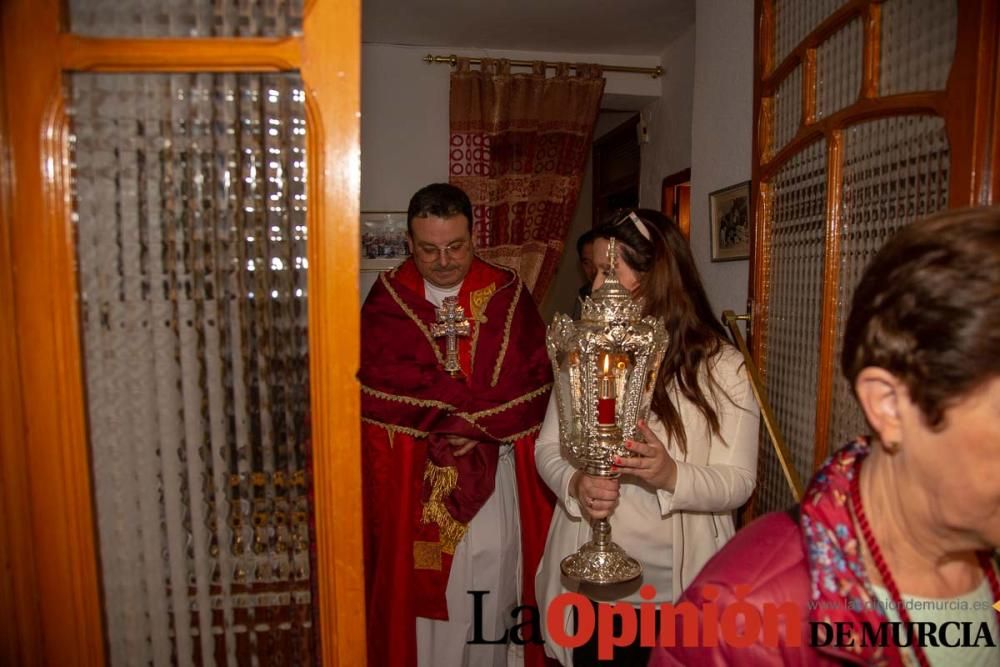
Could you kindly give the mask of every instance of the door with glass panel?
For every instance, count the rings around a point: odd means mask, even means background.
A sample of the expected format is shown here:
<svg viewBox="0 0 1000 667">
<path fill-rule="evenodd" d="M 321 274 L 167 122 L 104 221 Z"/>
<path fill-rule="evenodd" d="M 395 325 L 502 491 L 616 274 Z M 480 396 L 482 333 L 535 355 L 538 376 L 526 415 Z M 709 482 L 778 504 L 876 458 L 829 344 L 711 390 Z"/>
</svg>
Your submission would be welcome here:
<svg viewBox="0 0 1000 667">
<path fill-rule="evenodd" d="M 5 460 L 20 460 L 21 496 L 6 493 L 4 514 L 20 513 L 24 544 L 9 559 L 36 599 L 4 602 L 24 626 L 14 646 L 22 664 L 277 665 L 364 664 L 357 390 L 358 330 L 357 252 L 359 63 L 359 3 L 295 0 L 156 2 L 141 0 L 15 1 L 4 5 L 4 75 L 11 182 L 3 223 L 10 244 L 16 324 L 3 334 L 16 345 L 24 409 L 22 437 L 3 443 Z"/>
<path fill-rule="evenodd" d="M 993 202 L 1000 191 L 1000 76 L 997 65 L 1000 36 L 1000 10 L 994 0 L 759 0 L 757 6 L 754 161 L 753 174 L 756 223 L 752 267 L 753 348 L 765 377 L 766 389 L 799 475 L 806 480 L 830 452 L 865 430 L 864 420 L 838 370 L 841 336 L 852 292 L 866 264 L 893 231 L 939 209 Z M 763 433 L 755 514 L 787 507 L 793 502 L 768 436 Z"/>
</svg>

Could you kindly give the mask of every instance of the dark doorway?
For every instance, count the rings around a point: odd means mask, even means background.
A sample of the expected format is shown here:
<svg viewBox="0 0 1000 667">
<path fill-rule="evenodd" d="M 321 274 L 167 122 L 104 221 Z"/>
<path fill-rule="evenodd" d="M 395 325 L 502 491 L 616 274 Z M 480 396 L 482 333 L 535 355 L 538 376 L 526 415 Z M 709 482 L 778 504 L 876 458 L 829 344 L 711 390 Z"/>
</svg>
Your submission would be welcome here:
<svg viewBox="0 0 1000 667">
<path fill-rule="evenodd" d="M 637 207 L 639 200 L 640 152 L 637 131 L 640 115 L 636 114 L 594 142 L 593 151 L 593 226 L 598 226 L 615 210 L 623 208 Z"/>
</svg>

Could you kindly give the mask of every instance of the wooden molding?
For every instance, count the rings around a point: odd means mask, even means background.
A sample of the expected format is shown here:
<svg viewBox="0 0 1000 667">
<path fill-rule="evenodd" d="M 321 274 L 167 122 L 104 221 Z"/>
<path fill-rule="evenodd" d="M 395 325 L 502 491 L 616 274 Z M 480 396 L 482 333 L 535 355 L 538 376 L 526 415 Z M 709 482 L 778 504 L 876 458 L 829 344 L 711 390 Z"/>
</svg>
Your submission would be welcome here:
<svg viewBox="0 0 1000 667">
<path fill-rule="evenodd" d="M 1000 161 L 1000 88 L 1000 9 L 995 0 L 959 0 L 958 46 L 945 93 L 950 103 L 941 111 L 946 120 L 949 143 L 951 148 L 950 196 L 949 205 L 955 207 L 994 203 L 1000 194 Z"/>
<path fill-rule="evenodd" d="M 754 84 L 756 89 L 758 83 L 763 81 L 772 74 L 774 66 L 774 51 L 775 21 L 774 0 L 756 0 L 755 12 L 758 19 L 755 25 L 755 75 Z"/>
<path fill-rule="evenodd" d="M 830 452 L 829 434 L 834 380 L 836 372 L 835 354 L 840 276 L 840 203 L 842 188 L 842 135 L 840 130 L 830 133 L 827 142 L 827 178 L 824 246 L 822 304 L 817 381 L 817 398 L 815 428 L 814 469 L 819 468 Z"/>
<path fill-rule="evenodd" d="M 313 428 L 314 514 L 317 534 L 319 637 L 324 665 L 363 666 L 366 662 L 360 433 L 360 387 L 355 377 L 360 365 L 360 308 L 357 278 L 359 269 L 360 135 L 360 0 L 312 4 L 305 20 L 302 71 L 307 97 L 309 143 L 309 318 L 311 397 Z"/>
<path fill-rule="evenodd" d="M 802 108 L 800 128 L 816 123 L 817 99 L 818 95 L 817 88 L 817 48 L 812 48 L 805 51 L 802 62 L 803 67 L 802 82 Z"/>
<path fill-rule="evenodd" d="M 16 333 L 15 293 L 11 246 L 13 181 L 9 135 L 7 129 L 7 93 L 2 50 L 0 50 L 0 320 L 6 324 L 0 331 L 0 524 L 0 611 L 9 621 L 0 627 L 0 654 L 16 665 L 31 667 L 42 665 L 41 620 L 38 601 L 28 470 L 24 445 L 26 437 Z"/>
<path fill-rule="evenodd" d="M 807 146 L 822 137 L 828 137 L 834 132 L 861 121 L 908 114 L 920 114 L 943 115 L 948 105 L 948 93 L 944 91 L 935 92 L 899 94 L 876 99 L 860 99 L 853 104 L 800 129 L 793 139 L 772 156 L 767 156 L 762 160 L 760 177 L 767 180 L 782 167 L 787 160 L 799 153 Z"/>
<path fill-rule="evenodd" d="M 990 138 L 988 145 L 987 163 L 982 168 L 983 174 L 992 174 L 992 180 L 988 181 L 984 177 L 984 184 L 979 190 L 978 202 L 982 204 L 995 204 L 1000 198 L 1000 6 L 987 4 L 985 9 L 988 16 L 984 16 L 988 32 L 984 40 L 987 44 L 980 52 L 992 61 L 993 67 L 986 70 L 992 70 L 992 92 L 984 103 L 984 116 L 991 120 Z"/>
<path fill-rule="evenodd" d="M 300 69 L 301 64 L 301 39 L 293 37 L 276 39 L 262 38 L 187 38 L 153 39 L 97 38 L 61 33 L 59 37 L 60 62 L 63 70 L 70 71 L 119 72 L 244 72 L 283 71 Z"/>
<path fill-rule="evenodd" d="M 752 151 L 750 207 L 753 215 L 750 233 L 750 256 L 748 264 L 749 277 L 747 311 L 752 318 L 747 328 L 747 345 L 761 375 L 761 381 L 765 383 L 760 342 L 762 329 L 766 324 L 766 319 L 761 315 L 764 291 L 763 273 L 760 269 L 764 258 L 763 231 L 762 227 L 767 219 L 763 209 L 764 185 L 759 179 L 760 156 L 766 154 L 768 139 L 765 135 L 764 118 L 764 105 L 772 105 L 772 100 L 763 98 L 760 83 L 771 68 L 771 55 L 773 51 L 773 0 L 755 0 L 755 26 L 753 68 L 754 73 L 753 86 Z M 739 516 L 743 526 L 757 516 L 757 486 Z M 763 456 L 762 447 L 758 452 L 758 470 Z M 766 440 L 761 434 L 758 438 L 759 445 L 766 445 Z"/>
<path fill-rule="evenodd" d="M 864 16 L 862 67 L 862 84 L 861 97 L 865 99 L 873 99 L 877 97 L 880 85 L 881 49 L 881 32 L 882 28 L 881 15 L 881 4 L 870 4 Z"/>
<path fill-rule="evenodd" d="M 765 97 L 771 95 L 800 62 L 805 62 L 806 52 L 816 48 L 853 19 L 862 14 L 871 0 L 849 0 L 829 16 L 813 30 L 771 71 L 763 77 L 761 83 Z"/>
<path fill-rule="evenodd" d="M 29 485 L 35 593 L 38 605 L 43 664 L 104 665 L 105 659 L 89 473 L 77 320 L 77 299 L 66 182 L 67 133 L 58 56 L 59 2 L 17 0 L 3 4 L 6 99 L 14 101 L 7 109 L 15 191 L 11 204 L 11 251 L 15 282 L 16 330 L 4 331 L 4 335 L 16 335 L 25 428 L 22 459 Z"/>
<path fill-rule="evenodd" d="M 685 239 L 690 243 L 690 191 L 691 169 L 687 168 L 664 178 L 661 183 L 661 194 L 660 211 L 665 215 L 672 218 L 679 228 Z M 684 186 L 680 190 L 679 186 Z"/>
</svg>

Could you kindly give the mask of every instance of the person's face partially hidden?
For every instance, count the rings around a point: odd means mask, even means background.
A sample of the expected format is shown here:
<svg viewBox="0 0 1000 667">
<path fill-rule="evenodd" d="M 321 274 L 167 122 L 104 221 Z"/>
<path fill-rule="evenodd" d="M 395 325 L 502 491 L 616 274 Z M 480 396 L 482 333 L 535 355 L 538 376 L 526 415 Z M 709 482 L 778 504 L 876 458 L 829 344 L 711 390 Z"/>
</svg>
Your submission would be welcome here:
<svg viewBox="0 0 1000 667">
<path fill-rule="evenodd" d="M 583 272 L 587 282 L 592 284 L 597 272 L 597 268 L 594 259 L 594 242 L 583 245 L 580 261 L 580 267 Z"/>
<path fill-rule="evenodd" d="M 411 222 L 412 233 L 407 237 L 409 249 L 414 258 L 417 269 L 424 279 L 439 288 L 450 288 L 462 282 L 470 269 L 473 257 L 472 241 L 468 220 L 462 213 L 444 218 L 435 216 L 414 217 Z"/>
<path fill-rule="evenodd" d="M 610 270 L 610 264 L 608 260 L 609 239 L 598 238 L 594 243 L 593 250 L 595 259 L 596 275 L 593 284 L 593 290 L 597 290 L 604 282 L 606 276 Z M 627 265 L 622 254 L 622 244 L 619 240 L 616 244 L 616 274 L 622 286 L 634 293 L 640 284 L 640 274 Z"/>
</svg>

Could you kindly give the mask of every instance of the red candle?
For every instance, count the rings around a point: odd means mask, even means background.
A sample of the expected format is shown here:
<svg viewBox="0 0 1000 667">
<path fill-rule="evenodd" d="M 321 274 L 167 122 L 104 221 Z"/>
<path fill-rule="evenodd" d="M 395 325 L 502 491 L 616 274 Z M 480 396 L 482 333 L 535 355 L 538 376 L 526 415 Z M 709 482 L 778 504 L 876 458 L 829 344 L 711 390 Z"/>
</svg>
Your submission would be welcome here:
<svg viewBox="0 0 1000 667">
<path fill-rule="evenodd" d="M 616 422 L 615 416 L 616 406 L 614 377 L 610 370 L 610 354 L 605 354 L 603 360 L 603 371 L 600 377 L 599 385 L 598 408 L 598 424 L 603 425 L 614 425 Z"/>
<path fill-rule="evenodd" d="M 601 425 L 615 425 L 615 398 L 598 398 L 598 423 Z"/>
</svg>

